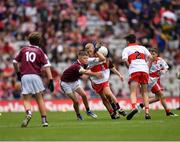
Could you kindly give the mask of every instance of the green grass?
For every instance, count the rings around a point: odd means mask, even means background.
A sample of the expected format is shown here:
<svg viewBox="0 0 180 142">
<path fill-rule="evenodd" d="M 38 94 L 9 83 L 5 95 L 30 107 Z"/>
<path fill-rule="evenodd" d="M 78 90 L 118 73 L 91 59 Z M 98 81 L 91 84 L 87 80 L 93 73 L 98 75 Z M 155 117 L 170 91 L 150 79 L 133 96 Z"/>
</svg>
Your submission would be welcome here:
<svg viewBox="0 0 180 142">
<path fill-rule="evenodd" d="M 153 140 L 160 141 L 174 141 L 180 140 L 180 117 L 166 117 L 164 111 L 151 111 L 152 120 L 145 120 L 143 113 L 137 114 L 132 120 L 128 121 L 122 117 L 117 120 L 111 120 L 109 117 L 107 112 L 96 112 L 98 116 L 98 120 L 94 120 L 90 118 L 84 113 L 82 113 L 85 119 L 84 121 L 77 121 L 74 112 L 49 112 L 48 115 L 49 127 L 45 128 L 41 127 L 41 121 L 38 113 L 33 113 L 33 117 L 28 127 L 29 128 L 20 128 L 21 121 L 24 117 L 24 113 L 3 113 L 0 117 L 0 141 L 7 140 L 14 140 L 19 141 L 23 140 L 26 141 L 45 140 L 50 141 L 54 140 L 65 141 L 111 141 L 127 141 L 125 140 L 134 141 L 155 141 Z M 180 115 L 180 111 L 173 111 Z"/>
</svg>

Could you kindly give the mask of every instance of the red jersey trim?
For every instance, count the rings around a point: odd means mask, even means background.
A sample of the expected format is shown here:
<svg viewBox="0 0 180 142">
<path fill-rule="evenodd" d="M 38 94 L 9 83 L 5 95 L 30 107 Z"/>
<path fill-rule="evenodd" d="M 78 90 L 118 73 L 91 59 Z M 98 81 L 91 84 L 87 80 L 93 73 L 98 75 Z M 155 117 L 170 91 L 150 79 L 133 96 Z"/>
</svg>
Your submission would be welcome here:
<svg viewBox="0 0 180 142">
<path fill-rule="evenodd" d="M 130 64 L 132 60 L 140 59 L 145 60 L 145 54 L 138 52 L 136 52 L 128 56 L 128 61 Z"/>
<path fill-rule="evenodd" d="M 94 65 L 91 69 L 92 72 L 97 72 L 102 71 L 106 69 L 108 69 L 108 67 L 106 63 L 102 63 L 104 64 L 99 64 L 95 66 Z"/>
<path fill-rule="evenodd" d="M 158 72 L 154 72 L 149 74 L 151 78 L 152 77 L 160 77 L 159 73 Z"/>
</svg>

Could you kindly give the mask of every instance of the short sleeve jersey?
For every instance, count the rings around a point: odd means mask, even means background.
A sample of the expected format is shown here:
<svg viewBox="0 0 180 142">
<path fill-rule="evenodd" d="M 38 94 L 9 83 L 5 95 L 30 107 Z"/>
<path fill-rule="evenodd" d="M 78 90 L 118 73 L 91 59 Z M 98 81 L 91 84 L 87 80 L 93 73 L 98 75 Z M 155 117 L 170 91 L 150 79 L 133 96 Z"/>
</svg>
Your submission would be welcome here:
<svg viewBox="0 0 180 142">
<path fill-rule="evenodd" d="M 77 81 L 80 77 L 82 75 L 79 71 L 82 67 L 80 63 L 78 61 L 76 62 L 66 69 L 63 73 L 61 77 L 61 81 L 68 82 L 73 82 Z"/>
<path fill-rule="evenodd" d="M 129 69 L 129 75 L 136 72 L 144 72 L 149 73 L 149 70 L 146 59 L 147 59 L 147 57 L 151 55 L 149 51 L 143 46 L 135 44 L 131 44 L 125 48 L 122 53 L 122 59 L 124 60 L 128 60 L 129 64 L 130 64 Z"/>
<path fill-rule="evenodd" d="M 30 46 L 32 45 L 24 47 L 23 47 L 17 55 L 13 61 L 13 62 L 17 62 L 20 63 L 20 71 L 22 75 L 29 74 L 36 74 L 40 75 L 41 73 L 41 67 L 46 66 L 51 66 L 50 62 L 49 62 L 48 58 L 44 52 L 40 48 L 36 46 Z"/>
</svg>

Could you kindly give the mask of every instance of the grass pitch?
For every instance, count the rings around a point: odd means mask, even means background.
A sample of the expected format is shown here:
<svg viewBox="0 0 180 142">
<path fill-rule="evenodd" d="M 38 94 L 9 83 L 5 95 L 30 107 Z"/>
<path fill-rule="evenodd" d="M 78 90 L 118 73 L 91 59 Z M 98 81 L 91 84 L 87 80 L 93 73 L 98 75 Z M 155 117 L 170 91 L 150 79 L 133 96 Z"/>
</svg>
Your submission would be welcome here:
<svg viewBox="0 0 180 142">
<path fill-rule="evenodd" d="M 176 141 L 180 140 L 180 116 L 176 117 L 167 117 L 162 109 L 161 111 L 151 111 L 152 120 L 145 120 L 143 112 L 136 115 L 133 119 L 128 121 L 123 117 L 117 120 L 111 120 L 108 115 L 108 113 L 104 111 L 100 111 L 96 112 L 98 119 L 93 119 L 88 116 L 82 111 L 85 121 L 77 121 L 74 112 L 48 112 L 49 127 L 45 128 L 41 127 L 41 120 L 38 112 L 34 113 L 33 112 L 33 116 L 27 128 L 22 128 L 20 127 L 22 119 L 24 118 L 24 113 L 3 113 L 0 117 L 0 141 L 8 140 L 9 141 L 54 141 L 52 140 L 61 141 L 172 141 Z M 174 112 L 180 115 L 180 111 L 178 110 Z"/>
</svg>

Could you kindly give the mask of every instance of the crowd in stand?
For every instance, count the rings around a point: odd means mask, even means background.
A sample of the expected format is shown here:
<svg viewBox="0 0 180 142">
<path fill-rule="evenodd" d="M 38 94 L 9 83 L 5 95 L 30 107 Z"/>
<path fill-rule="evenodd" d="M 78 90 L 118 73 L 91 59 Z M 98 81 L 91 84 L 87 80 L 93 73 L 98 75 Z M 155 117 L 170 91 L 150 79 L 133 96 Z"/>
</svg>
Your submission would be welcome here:
<svg viewBox="0 0 180 142">
<path fill-rule="evenodd" d="M 180 1 L 174 0 L 12 0 L 1 0 L 0 3 L 0 100 L 20 99 L 20 82 L 17 81 L 12 65 L 12 60 L 17 51 L 24 46 L 28 44 L 26 39 L 28 34 L 33 31 L 38 31 L 42 33 L 43 37 L 42 47 L 49 57 L 52 64 L 53 75 L 56 81 L 54 95 L 46 95 L 46 99 L 57 98 L 65 98 L 59 86 L 59 78 L 63 70 L 76 59 L 76 54 L 79 49 L 82 49 L 85 43 L 90 42 L 94 43 L 101 42 L 109 49 L 112 54 L 112 58 L 117 68 L 126 75 L 127 71 L 121 61 L 121 53 L 126 44 L 123 38 L 126 34 L 133 33 L 136 35 L 140 44 L 144 45 L 148 48 L 157 47 L 160 55 L 166 60 L 170 67 L 170 71 L 165 77 L 164 82 L 167 95 L 176 96 L 179 94 L 179 83 L 175 76 L 180 67 Z M 112 75 L 111 80 L 115 94 L 120 97 L 127 97 L 129 93 L 127 87 L 127 81 L 121 82 L 117 80 L 117 78 Z M 93 92 L 86 79 L 82 82 L 90 97 L 97 97 Z M 46 77 L 43 78 L 46 85 Z"/>
</svg>

